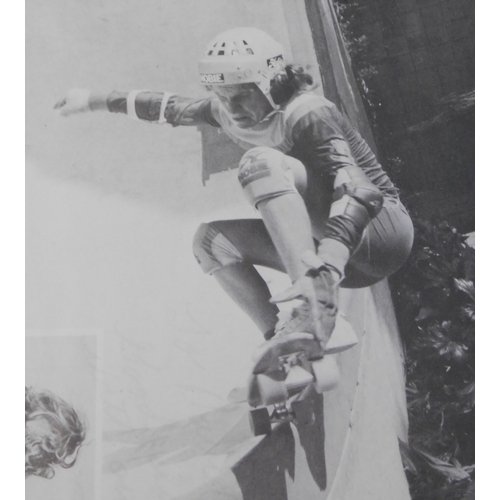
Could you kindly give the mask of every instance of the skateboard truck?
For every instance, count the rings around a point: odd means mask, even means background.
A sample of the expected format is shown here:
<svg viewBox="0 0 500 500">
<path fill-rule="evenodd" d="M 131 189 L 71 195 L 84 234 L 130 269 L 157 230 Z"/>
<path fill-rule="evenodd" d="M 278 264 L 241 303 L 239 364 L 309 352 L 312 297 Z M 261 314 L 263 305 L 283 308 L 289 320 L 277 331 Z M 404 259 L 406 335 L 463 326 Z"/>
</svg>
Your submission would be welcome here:
<svg viewBox="0 0 500 500">
<path fill-rule="evenodd" d="M 272 423 L 291 422 L 299 426 L 314 424 L 314 414 L 310 402 L 306 399 L 308 394 L 313 390 L 320 393 L 333 389 L 336 385 L 338 380 L 338 369 L 334 356 L 328 355 L 318 361 L 308 362 L 297 355 L 294 359 L 296 363 L 289 366 L 290 360 L 289 358 L 282 371 L 274 374 L 262 374 L 254 375 L 250 383 L 249 403 L 256 408 L 250 410 L 250 425 L 255 436 L 270 433 Z M 266 406 L 274 406 L 270 415 Z M 304 365 L 310 368 L 305 370 Z M 253 392 L 254 398 L 250 398 Z"/>
<path fill-rule="evenodd" d="M 272 424 L 277 424 L 289 422 L 299 426 L 307 426 L 315 424 L 315 417 L 312 405 L 306 398 L 310 392 L 312 386 L 309 385 L 293 398 L 288 407 L 287 402 L 276 403 L 270 415 L 267 407 L 260 407 L 252 409 L 249 414 L 250 426 L 254 436 L 269 434 L 272 429 Z"/>
</svg>

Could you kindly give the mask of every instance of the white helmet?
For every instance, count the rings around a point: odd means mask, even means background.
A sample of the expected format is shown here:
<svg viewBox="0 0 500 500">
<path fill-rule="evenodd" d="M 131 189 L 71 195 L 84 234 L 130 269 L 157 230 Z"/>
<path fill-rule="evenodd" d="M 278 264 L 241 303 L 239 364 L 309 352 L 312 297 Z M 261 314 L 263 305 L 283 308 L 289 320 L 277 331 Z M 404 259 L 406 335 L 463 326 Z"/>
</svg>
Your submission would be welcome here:
<svg viewBox="0 0 500 500">
<path fill-rule="evenodd" d="M 270 81 L 285 65 L 283 46 L 264 32 L 256 28 L 236 28 L 224 32 L 215 37 L 208 45 L 204 57 L 199 62 L 199 71 L 202 84 L 212 86 L 230 85 L 246 83 L 255 83 L 274 107 L 276 107 L 270 95 Z"/>
</svg>

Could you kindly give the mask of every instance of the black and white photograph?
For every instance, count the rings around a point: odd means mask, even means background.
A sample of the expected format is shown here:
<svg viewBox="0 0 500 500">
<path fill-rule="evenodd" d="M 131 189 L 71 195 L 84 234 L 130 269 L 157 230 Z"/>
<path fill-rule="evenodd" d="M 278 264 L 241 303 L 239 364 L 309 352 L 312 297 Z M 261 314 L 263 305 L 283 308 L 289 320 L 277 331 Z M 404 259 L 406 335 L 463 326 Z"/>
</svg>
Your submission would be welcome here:
<svg viewBox="0 0 500 500">
<path fill-rule="evenodd" d="M 473 500 L 475 496 L 475 5 L 473 0 L 27 0 L 25 4 L 25 278 L 25 488 L 27 500 L 66 498 L 72 500 Z"/>
</svg>

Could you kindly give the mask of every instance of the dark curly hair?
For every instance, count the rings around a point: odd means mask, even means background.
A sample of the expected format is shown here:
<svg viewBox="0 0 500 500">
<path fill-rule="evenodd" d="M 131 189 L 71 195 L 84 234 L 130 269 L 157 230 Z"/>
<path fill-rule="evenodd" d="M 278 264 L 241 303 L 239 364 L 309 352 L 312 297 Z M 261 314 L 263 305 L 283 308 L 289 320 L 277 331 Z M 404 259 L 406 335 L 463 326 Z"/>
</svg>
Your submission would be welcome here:
<svg viewBox="0 0 500 500">
<path fill-rule="evenodd" d="M 46 478 L 52 478 L 55 473 L 52 465 L 58 465 L 64 468 L 73 467 L 86 433 L 85 426 L 78 414 L 67 402 L 47 391 L 38 392 L 31 388 L 25 387 L 25 476 L 34 475 Z"/>
<path fill-rule="evenodd" d="M 301 91 L 314 89 L 316 85 L 312 76 L 308 73 L 304 67 L 296 64 L 287 64 L 271 81 L 270 93 L 274 102 L 278 105 L 288 102 L 295 93 Z"/>
</svg>

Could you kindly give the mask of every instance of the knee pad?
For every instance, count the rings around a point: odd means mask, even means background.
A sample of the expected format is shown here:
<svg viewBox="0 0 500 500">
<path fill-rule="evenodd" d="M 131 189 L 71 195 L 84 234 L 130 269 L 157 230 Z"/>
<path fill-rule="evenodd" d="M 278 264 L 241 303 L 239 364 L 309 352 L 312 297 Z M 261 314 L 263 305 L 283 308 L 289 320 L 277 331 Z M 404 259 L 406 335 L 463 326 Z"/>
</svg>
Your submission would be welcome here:
<svg viewBox="0 0 500 500">
<path fill-rule="evenodd" d="M 330 217 L 341 215 L 345 215 L 365 225 L 373 218 L 379 214 L 383 205 L 383 196 L 379 189 L 373 184 L 361 168 L 353 166 L 341 168 L 338 172 L 334 184 L 333 202 Z"/>
<path fill-rule="evenodd" d="M 256 147 L 246 152 L 240 160 L 238 178 L 245 195 L 252 205 L 256 207 L 262 201 L 286 194 L 294 193 L 298 193 L 295 185 L 293 172 L 288 163 L 290 161 L 294 159 L 285 155 L 279 151 L 268 147 Z"/>
<path fill-rule="evenodd" d="M 210 274 L 226 266 L 237 263 L 242 262 L 242 257 L 240 253 L 237 249 L 217 227 L 216 223 L 200 224 L 200 226 L 193 239 L 193 252 L 196 259 L 205 273 Z"/>
</svg>

